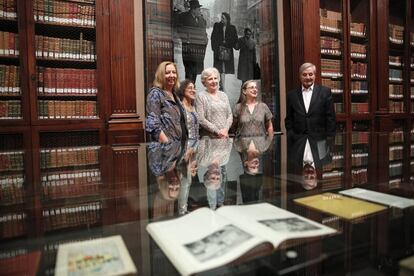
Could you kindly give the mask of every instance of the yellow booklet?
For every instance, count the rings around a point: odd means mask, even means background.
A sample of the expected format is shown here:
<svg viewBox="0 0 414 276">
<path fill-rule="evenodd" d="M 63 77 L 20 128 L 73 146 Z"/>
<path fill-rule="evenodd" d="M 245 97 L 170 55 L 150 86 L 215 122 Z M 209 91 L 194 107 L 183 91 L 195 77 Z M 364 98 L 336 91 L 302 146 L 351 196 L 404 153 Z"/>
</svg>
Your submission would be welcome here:
<svg viewBox="0 0 414 276">
<path fill-rule="evenodd" d="M 373 214 L 383 211 L 387 209 L 387 207 L 373 203 L 332 193 L 324 193 L 316 195 L 300 198 L 294 200 L 296 203 L 330 214 L 349 220 L 351 220 Z"/>
</svg>

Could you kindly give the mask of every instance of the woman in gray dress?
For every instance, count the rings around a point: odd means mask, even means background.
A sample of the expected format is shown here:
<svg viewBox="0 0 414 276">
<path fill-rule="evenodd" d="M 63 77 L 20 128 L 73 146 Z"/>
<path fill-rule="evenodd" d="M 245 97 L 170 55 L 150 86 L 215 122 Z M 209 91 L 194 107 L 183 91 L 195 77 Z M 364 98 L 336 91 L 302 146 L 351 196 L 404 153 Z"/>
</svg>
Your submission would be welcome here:
<svg viewBox="0 0 414 276">
<path fill-rule="evenodd" d="M 254 136 L 273 135 L 273 129 L 272 120 L 273 116 L 270 110 L 266 104 L 257 99 L 259 93 L 256 81 L 252 80 L 248 80 L 242 85 L 240 98 L 238 103 L 236 104 L 234 112 L 234 124 L 236 128 L 236 136 L 244 136 L 242 137 Z"/>
<path fill-rule="evenodd" d="M 206 89 L 197 95 L 196 104 L 196 110 L 199 116 L 202 131 L 200 134 L 218 138 L 228 138 L 228 132 L 232 124 L 233 118 L 229 101 L 227 95 L 223 92 L 219 90 L 220 75 L 218 70 L 214 67 L 203 70 L 201 76 L 201 80 Z"/>
</svg>

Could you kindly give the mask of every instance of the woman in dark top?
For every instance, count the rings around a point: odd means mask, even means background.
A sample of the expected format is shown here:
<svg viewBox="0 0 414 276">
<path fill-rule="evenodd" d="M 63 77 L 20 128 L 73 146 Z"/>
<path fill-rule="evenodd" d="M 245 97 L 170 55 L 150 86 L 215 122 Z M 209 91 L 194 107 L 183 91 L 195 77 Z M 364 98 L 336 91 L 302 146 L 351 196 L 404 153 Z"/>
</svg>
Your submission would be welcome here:
<svg viewBox="0 0 414 276">
<path fill-rule="evenodd" d="M 225 85 L 225 74 L 235 74 L 233 49 L 236 45 L 238 38 L 237 31 L 235 26 L 230 24 L 231 19 L 229 13 L 223 12 L 221 16 L 221 21 L 214 24 L 213 29 L 211 36 L 211 43 L 212 49 L 214 53 L 214 63 L 213 67 L 217 68 L 221 75 L 221 90 L 225 90 L 224 83 Z M 228 49 L 229 54 L 229 58 L 227 60 L 223 60 L 220 56 L 220 47 L 224 47 Z"/>
<path fill-rule="evenodd" d="M 184 110 L 179 99 L 175 93 L 179 87 L 178 74 L 176 65 L 172 62 L 168 61 L 163 61 L 158 67 L 155 74 L 155 78 L 153 82 L 153 86 L 150 90 L 147 97 L 146 112 L 147 112 L 146 123 L 146 130 L 150 135 L 152 140 L 162 143 L 181 140 L 188 135 L 185 124 Z"/>
<path fill-rule="evenodd" d="M 233 123 L 236 129 L 236 136 L 256 136 L 273 135 L 273 129 L 272 120 L 273 116 L 267 105 L 257 99 L 259 93 L 258 90 L 256 81 L 252 80 L 248 80 L 242 85 L 239 103 L 236 104 L 233 114 L 234 118 Z"/>
</svg>

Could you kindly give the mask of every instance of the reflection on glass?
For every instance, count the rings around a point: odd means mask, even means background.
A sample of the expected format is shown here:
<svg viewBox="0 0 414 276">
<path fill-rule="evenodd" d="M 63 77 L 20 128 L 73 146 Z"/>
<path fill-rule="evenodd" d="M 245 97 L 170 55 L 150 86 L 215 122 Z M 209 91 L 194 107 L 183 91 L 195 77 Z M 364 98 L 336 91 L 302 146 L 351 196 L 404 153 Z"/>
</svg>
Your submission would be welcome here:
<svg viewBox="0 0 414 276">
<path fill-rule="evenodd" d="M 288 171 L 293 174 L 292 179 L 295 187 L 295 182 L 300 184 L 302 189 L 298 190 L 312 190 L 318 187 L 318 181 L 321 179 L 322 167 L 323 166 L 332 162 L 332 159 L 330 151 L 332 141 L 332 137 L 329 137 L 321 135 L 297 135 L 293 136 L 290 136 L 288 142 Z M 299 189 L 295 188 L 293 189 L 296 191 Z"/>
<path fill-rule="evenodd" d="M 261 193 L 263 180 L 263 163 L 262 156 L 269 148 L 273 140 L 273 135 L 268 136 L 244 137 L 237 138 L 234 142 L 235 148 L 239 153 L 243 167 L 244 174 L 240 175 L 240 185 L 243 203 L 258 201 L 261 197 Z"/>
<path fill-rule="evenodd" d="M 211 139 L 208 137 L 204 137 L 200 142 L 198 154 L 199 172 L 199 176 L 207 190 L 207 198 L 210 208 L 214 210 L 224 204 L 226 178 L 226 168 L 225 166 L 229 160 L 233 142 L 233 140 L 229 138 L 225 139 Z"/>
</svg>

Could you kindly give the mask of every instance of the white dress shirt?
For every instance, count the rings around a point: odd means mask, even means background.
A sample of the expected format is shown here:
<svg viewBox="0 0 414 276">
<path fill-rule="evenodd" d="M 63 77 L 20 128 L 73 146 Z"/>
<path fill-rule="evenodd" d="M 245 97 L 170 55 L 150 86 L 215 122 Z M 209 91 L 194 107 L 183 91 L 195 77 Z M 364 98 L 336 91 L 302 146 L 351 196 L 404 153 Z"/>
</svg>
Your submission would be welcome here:
<svg viewBox="0 0 414 276">
<path fill-rule="evenodd" d="M 307 89 L 302 86 L 302 94 L 305 107 L 306 112 L 308 112 L 312 96 L 314 85 L 312 85 Z"/>
<path fill-rule="evenodd" d="M 315 167 L 314 165 L 314 161 L 312 152 L 309 141 L 307 138 L 306 143 L 303 158 L 303 162 L 305 166 L 305 164 L 309 164 L 313 167 Z"/>
</svg>

